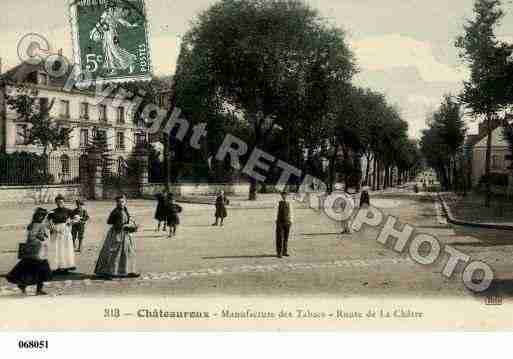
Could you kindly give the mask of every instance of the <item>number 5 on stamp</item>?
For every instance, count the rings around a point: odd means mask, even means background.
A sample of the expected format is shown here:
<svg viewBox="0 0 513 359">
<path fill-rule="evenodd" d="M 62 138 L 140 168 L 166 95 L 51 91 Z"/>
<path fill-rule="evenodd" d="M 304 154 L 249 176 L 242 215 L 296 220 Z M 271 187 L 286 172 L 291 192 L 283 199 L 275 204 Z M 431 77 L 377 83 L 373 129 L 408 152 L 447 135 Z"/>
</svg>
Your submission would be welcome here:
<svg viewBox="0 0 513 359">
<path fill-rule="evenodd" d="M 145 4 L 144 0 L 69 0 L 73 44 L 74 60 L 89 81 L 103 83 L 151 80 L 151 63 L 148 38 L 149 38 Z"/>
</svg>

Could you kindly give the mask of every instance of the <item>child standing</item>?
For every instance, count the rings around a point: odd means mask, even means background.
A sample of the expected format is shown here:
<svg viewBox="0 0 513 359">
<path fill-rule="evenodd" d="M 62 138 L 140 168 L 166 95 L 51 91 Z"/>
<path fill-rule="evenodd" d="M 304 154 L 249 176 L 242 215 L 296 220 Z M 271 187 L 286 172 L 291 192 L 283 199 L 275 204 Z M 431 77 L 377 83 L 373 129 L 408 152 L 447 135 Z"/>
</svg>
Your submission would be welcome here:
<svg viewBox="0 0 513 359">
<path fill-rule="evenodd" d="M 72 211 L 71 215 L 72 219 L 72 234 L 73 244 L 76 251 L 80 253 L 84 236 L 86 222 L 90 219 L 87 211 L 84 207 L 84 202 L 80 200 L 76 200 L 76 208 Z M 77 240 L 78 242 L 78 249 L 77 246 Z"/>
<path fill-rule="evenodd" d="M 163 231 L 166 231 L 166 207 L 165 199 L 163 195 L 159 193 L 159 194 L 156 195 L 157 201 L 157 205 L 155 214 L 154 218 L 158 221 L 158 225 L 156 231 L 156 232 L 160 231 L 161 222 L 163 225 Z"/>
<path fill-rule="evenodd" d="M 26 287 L 32 285 L 37 285 L 36 295 L 46 295 L 47 293 L 43 291 L 44 282 L 51 279 L 51 272 L 48 260 L 46 259 L 47 243 L 49 236 L 47 225 L 45 222 L 48 212 L 42 208 L 37 208 L 27 229 L 28 230 L 24 253 L 21 259 L 13 269 L 8 273 L 6 277 L 9 282 L 16 284 L 24 295 L 26 292 Z"/>
<path fill-rule="evenodd" d="M 166 211 L 167 213 L 167 224 L 169 228 L 169 233 L 168 237 L 170 238 L 176 234 L 176 229 L 180 222 L 178 214 L 182 211 L 182 207 L 178 205 L 174 202 L 174 197 L 172 193 L 169 193 L 167 199 Z"/>
</svg>

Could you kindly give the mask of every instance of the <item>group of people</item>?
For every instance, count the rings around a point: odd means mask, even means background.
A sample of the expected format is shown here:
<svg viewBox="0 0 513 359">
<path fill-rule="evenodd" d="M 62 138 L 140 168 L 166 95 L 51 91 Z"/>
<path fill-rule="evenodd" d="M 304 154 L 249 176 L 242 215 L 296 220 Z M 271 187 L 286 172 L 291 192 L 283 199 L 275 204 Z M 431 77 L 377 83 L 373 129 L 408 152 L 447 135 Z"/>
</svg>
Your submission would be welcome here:
<svg viewBox="0 0 513 359">
<path fill-rule="evenodd" d="M 86 226 L 89 216 L 82 201 L 76 200 L 76 209 L 72 210 L 65 207 L 65 199 L 61 194 L 55 198 L 56 208 L 51 211 L 37 207 L 27 228 L 27 238 L 20 248 L 19 255 L 20 260 L 6 277 L 9 282 L 16 284 L 23 294 L 28 286 L 36 285 L 36 295 L 45 295 L 44 282 L 49 281 L 53 275 L 65 273 L 76 269 L 75 253 L 81 252 Z M 132 219 L 126 206 L 126 196 L 117 196 L 116 205 L 108 217 L 107 223 L 111 226 L 107 234 L 94 270 L 96 276 L 108 279 L 115 277 L 137 277 L 135 255 L 135 242 L 131 234 L 137 231 L 137 224 Z"/>
<path fill-rule="evenodd" d="M 180 224 L 179 214 L 182 212 L 182 207 L 175 203 L 174 195 L 171 193 L 169 193 L 165 196 L 161 194 L 157 194 L 157 206 L 156 211 L 154 217 L 158 224 L 156 230 L 157 232 L 160 231 L 161 223 L 163 231 L 167 231 L 166 226 L 169 230 L 168 238 L 171 238 L 176 235 L 177 226 Z"/>
<path fill-rule="evenodd" d="M 44 295 L 44 282 L 50 280 L 55 273 L 64 273 L 76 269 L 75 252 L 81 252 L 86 224 L 90 218 L 82 201 L 77 200 L 75 210 L 65 208 L 63 195 L 55 198 L 56 207 L 52 212 L 40 207 L 36 209 L 27 228 L 27 238 L 20 252 L 20 260 L 6 277 L 8 281 L 17 285 L 24 294 L 28 285 L 36 285 L 36 295 Z M 111 226 L 107 233 L 94 270 L 95 275 L 104 279 L 111 279 L 115 277 L 139 277 L 136 267 L 136 244 L 132 234 L 138 231 L 138 226 L 129 213 L 126 196 L 116 196 L 116 205 L 109 215 L 106 223 Z M 292 205 L 287 200 L 288 192 L 282 192 L 277 211 L 275 236 L 277 257 L 289 256 L 288 242 L 293 219 Z M 157 208 L 154 216 L 158 223 L 157 230 L 169 228 L 168 238 L 176 236 L 176 229 L 180 222 L 179 215 L 183 208 L 175 203 L 173 194 L 157 196 Z M 215 200 L 214 226 L 223 226 L 224 219 L 228 216 L 226 205 L 230 203 L 221 190 Z M 369 194 L 363 190 L 359 206 L 369 205 Z"/>
</svg>

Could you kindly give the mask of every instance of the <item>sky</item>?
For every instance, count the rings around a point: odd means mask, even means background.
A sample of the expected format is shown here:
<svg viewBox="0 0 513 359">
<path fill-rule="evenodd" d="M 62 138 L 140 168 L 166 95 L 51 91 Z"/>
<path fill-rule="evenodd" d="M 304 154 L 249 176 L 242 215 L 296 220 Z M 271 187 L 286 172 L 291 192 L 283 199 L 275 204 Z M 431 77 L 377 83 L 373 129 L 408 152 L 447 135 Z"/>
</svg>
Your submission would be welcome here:
<svg viewBox="0 0 513 359">
<path fill-rule="evenodd" d="M 454 44 L 456 37 L 463 33 L 464 21 L 472 16 L 473 0 L 308 0 L 308 4 L 334 25 L 345 30 L 348 43 L 355 54 L 360 72 L 354 79 L 354 84 L 385 93 L 390 103 L 398 107 L 403 117 L 409 124 L 409 132 L 412 137 L 419 137 L 421 129 L 425 128 L 426 117 L 439 105 L 444 94 L 457 94 L 462 86 L 462 82 L 468 75 L 468 68 L 460 59 Z M 71 30 L 67 0 L 2 0 L 0 16 L 0 54 L 4 71 L 18 64 L 17 43 L 26 33 L 37 33 L 46 37 L 53 51 L 62 50 L 64 55 L 71 59 L 72 51 Z M 150 30 L 150 45 L 154 74 L 165 75 L 174 73 L 179 50 L 181 37 L 189 28 L 196 15 L 213 4 L 215 0 L 146 0 Z M 497 31 L 498 38 L 513 44 L 513 0 L 503 0 L 503 10 L 507 13 Z M 477 124 L 469 119 L 468 125 L 470 133 L 475 132 Z"/>
</svg>

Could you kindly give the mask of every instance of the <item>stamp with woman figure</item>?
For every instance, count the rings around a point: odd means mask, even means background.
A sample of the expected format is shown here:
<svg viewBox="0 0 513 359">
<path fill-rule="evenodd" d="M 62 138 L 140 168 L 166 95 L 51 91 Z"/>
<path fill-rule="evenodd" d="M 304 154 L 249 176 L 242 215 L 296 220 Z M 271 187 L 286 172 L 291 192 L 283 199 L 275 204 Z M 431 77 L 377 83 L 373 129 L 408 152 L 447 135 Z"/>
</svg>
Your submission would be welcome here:
<svg viewBox="0 0 513 359">
<path fill-rule="evenodd" d="M 70 0 L 70 16 L 72 31 L 74 59 L 75 63 L 79 65 L 87 80 L 101 83 L 151 80 L 151 65 L 148 36 L 148 27 L 144 0 Z"/>
</svg>

